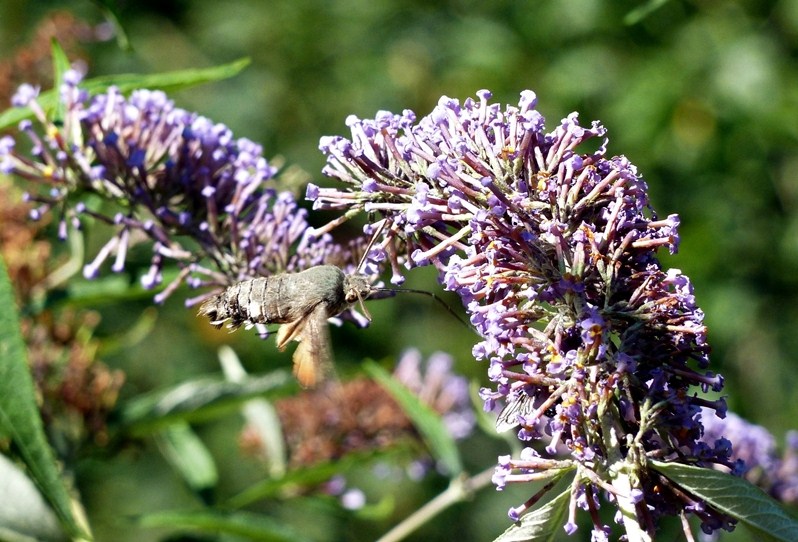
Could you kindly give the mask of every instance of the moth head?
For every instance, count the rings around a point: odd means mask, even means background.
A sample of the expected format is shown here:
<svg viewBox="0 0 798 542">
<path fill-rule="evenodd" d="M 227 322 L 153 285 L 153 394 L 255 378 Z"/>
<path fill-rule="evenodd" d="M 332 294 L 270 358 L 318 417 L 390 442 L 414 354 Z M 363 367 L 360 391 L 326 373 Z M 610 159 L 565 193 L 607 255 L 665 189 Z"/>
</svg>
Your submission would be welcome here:
<svg viewBox="0 0 798 542">
<path fill-rule="evenodd" d="M 350 304 L 367 299 L 372 292 L 373 288 L 368 278 L 363 275 L 347 275 L 344 282 L 345 301 Z"/>
<path fill-rule="evenodd" d="M 346 275 L 344 283 L 344 294 L 345 300 L 348 305 L 359 303 L 362 311 L 367 318 L 371 321 L 371 317 L 363 303 L 373 292 L 373 288 L 368 278 L 363 275 Z"/>
</svg>

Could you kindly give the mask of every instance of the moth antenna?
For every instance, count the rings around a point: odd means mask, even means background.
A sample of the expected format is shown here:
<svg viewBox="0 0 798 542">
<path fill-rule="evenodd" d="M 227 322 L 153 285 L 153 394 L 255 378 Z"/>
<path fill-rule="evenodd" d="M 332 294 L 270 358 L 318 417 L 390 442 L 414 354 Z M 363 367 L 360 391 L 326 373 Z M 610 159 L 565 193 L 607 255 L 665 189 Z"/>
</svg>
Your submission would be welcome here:
<svg viewBox="0 0 798 542">
<path fill-rule="evenodd" d="M 435 294 L 435 293 L 424 290 L 405 288 L 375 288 L 374 291 L 393 292 L 403 292 L 421 294 L 431 297 L 445 308 L 447 312 L 455 318 L 459 322 L 472 331 L 476 332 L 475 328 L 467 322 L 458 314 L 442 299 Z"/>
</svg>

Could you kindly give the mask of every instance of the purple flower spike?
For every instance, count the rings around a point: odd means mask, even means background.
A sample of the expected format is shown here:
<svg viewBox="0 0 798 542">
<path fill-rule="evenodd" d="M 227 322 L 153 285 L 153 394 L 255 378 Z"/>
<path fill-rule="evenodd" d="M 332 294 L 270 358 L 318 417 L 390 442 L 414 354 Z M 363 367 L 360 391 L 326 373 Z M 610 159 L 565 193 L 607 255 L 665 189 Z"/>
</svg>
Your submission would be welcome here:
<svg viewBox="0 0 798 542">
<path fill-rule="evenodd" d="M 420 352 L 415 349 L 409 349 L 403 353 L 398 362 L 394 373 L 397 379 L 429 406 L 443 413 L 443 421 L 453 438 L 462 439 L 470 435 L 476 423 L 476 419 L 472 410 L 467 378 L 452 372 L 453 360 L 448 354 L 438 352 L 432 354 L 424 363 Z"/>
<path fill-rule="evenodd" d="M 473 348 L 475 358 L 485 360 L 496 391 L 482 390 L 486 408 L 505 402 L 498 426 L 505 431 L 520 424 L 519 439 L 541 440 L 547 457 L 502 461 L 494 476 L 497 486 L 540 479 L 547 473 L 572 468 L 580 473 L 572 496 L 572 509 L 578 506 L 597 518 L 600 492 L 608 491 L 612 502 L 624 510 L 623 521 L 651 528 L 660 516 L 695 510 L 683 491 L 672 491 L 646 466 L 645 456 L 706 466 L 729 464 L 723 447 L 707 450 L 698 413 L 702 405 L 724 410 L 724 401 L 709 402 L 696 392 L 722 389 L 722 379 L 707 371 L 709 350 L 702 312 L 696 304 L 689 279 L 677 270 L 663 270 L 656 254 L 660 247 L 672 253 L 678 249 L 678 216 L 659 220 L 649 204 L 646 184 L 626 157 L 608 155 L 605 129 L 596 121 L 584 127 L 575 112 L 547 133 L 533 91 L 522 92 L 518 105 L 491 104 L 489 91 L 480 91 L 477 97 L 461 102 L 444 96 L 433 111 L 416 122 L 414 114 L 391 115 L 382 111 L 375 120 L 347 118 L 352 138 L 326 137 L 319 146 L 328 159 L 323 173 L 346 184 L 346 189 L 325 188 L 308 192 L 317 209 L 372 213 L 383 227 L 379 244 L 393 268 L 435 265 L 446 288 L 459 294 L 481 339 Z M 707 505 L 699 515 L 705 529 L 728 528 L 733 522 Z M 594 524 L 592 539 L 606 539 L 609 531 L 604 525 Z M 580 152 L 583 142 L 598 139 L 593 151 Z M 529 507 L 511 509 L 514 519 Z M 616 469 L 624 463 L 627 479 Z"/>
<path fill-rule="evenodd" d="M 55 125 L 36 104 L 38 89 L 24 84 L 16 95 L 15 104 L 32 107 L 41 125 L 40 130 L 28 120 L 21 129 L 34 143 L 34 157 L 20 155 L 11 137 L 0 138 L 0 171 L 39 182 L 43 187 L 40 194 L 32 194 L 30 199 L 41 204 L 35 210 L 37 218 L 51 210 L 57 212 L 64 237 L 68 234 L 67 224 L 76 229 L 85 215 L 113 226 L 114 235 L 84 272 L 87 277 L 97 277 L 110 257 L 112 272 L 124 272 L 128 252 L 134 244 L 149 240 L 153 247 L 150 269 L 140 280 L 147 289 L 161 286 L 163 266 L 175 262 L 182 272 L 157 295 L 160 303 L 184 281 L 195 287 L 227 286 L 244 279 L 295 271 L 331 261 L 341 265 L 353 265 L 366 237 L 345 248 L 332 242 L 331 236 L 310 234 L 305 213 L 289 193 L 278 193 L 270 184 L 276 172 L 263 156 L 261 147 L 248 139 L 236 139 L 227 127 L 178 107 L 161 91 L 137 90 L 126 97 L 113 87 L 91 98 L 78 87 L 82 75 L 72 69 L 66 73 L 59 97 L 65 112 L 62 125 Z M 93 193 L 119 206 L 105 215 L 88 209 L 82 198 Z"/>
</svg>

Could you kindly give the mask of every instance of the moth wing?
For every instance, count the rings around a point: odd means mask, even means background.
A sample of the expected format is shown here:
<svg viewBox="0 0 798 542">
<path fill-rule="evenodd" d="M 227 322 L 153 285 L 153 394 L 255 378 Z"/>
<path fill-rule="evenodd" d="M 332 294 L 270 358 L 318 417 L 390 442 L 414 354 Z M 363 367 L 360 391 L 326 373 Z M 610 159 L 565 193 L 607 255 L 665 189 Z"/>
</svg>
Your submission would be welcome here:
<svg viewBox="0 0 798 542">
<path fill-rule="evenodd" d="M 277 345 L 280 349 L 284 348 L 289 341 L 294 340 L 300 342 L 293 356 L 293 372 L 302 387 L 310 388 L 314 387 L 332 373 L 332 356 L 327 319 L 327 311 L 324 304 L 319 304 L 314 309 L 301 319 L 283 325 L 278 332 Z"/>
<path fill-rule="evenodd" d="M 302 335 L 311 313 L 307 313 L 309 314 L 294 321 L 283 324 L 279 327 L 276 338 L 276 345 L 280 351 L 284 350 L 288 343 L 292 340 L 299 342 L 302 340 Z"/>
<path fill-rule="evenodd" d="M 500 433 L 505 432 L 519 425 L 520 425 L 520 417 L 526 416 L 530 414 L 534 411 L 534 402 L 532 398 L 525 393 L 521 393 L 508 402 L 500 413 L 496 421 L 496 431 Z"/>
</svg>

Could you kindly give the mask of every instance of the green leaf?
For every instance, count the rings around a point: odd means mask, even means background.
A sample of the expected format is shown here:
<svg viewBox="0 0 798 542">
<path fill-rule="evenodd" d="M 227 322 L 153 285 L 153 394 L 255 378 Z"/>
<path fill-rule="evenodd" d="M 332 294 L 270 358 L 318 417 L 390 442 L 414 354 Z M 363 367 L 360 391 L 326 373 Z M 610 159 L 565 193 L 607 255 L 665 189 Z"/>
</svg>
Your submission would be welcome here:
<svg viewBox="0 0 798 542">
<path fill-rule="evenodd" d="M 251 398 L 266 394 L 275 393 L 295 384 L 293 379 L 286 371 L 276 371 L 257 377 L 250 377 L 240 382 L 230 382 L 218 377 L 207 377 L 184 382 L 172 388 L 140 396 L 122 406 L 119 421 L 123 429 L 133 434 L 142 434 L 158 430 L 168 425 L 181 421 L 206 420 L 229 412 Z"/>
<path fill-rule="evenodd" d="M 350 470 L 376 457 L 384 458 L 395 452 L 377 452 L 370 451 L 359 453 L 352 453 L 332 462 L 322 463 L 303 468 L 290 471 L 284 476 L 280 478 L 262 480 L 231 498 L 225 505 L 230 508 L 240 508 L 261 500 L 275 496 L 283 492 L 285 488 L 295 486 L 311 486 L 327 481 L 333 476 Z"/>
<path fill-rule="evenodd" d="M 34 387 L 28 367 L 25 346 L 21 335 L 14 297 L 4 262 L 0 258 L 0 306 L 5 307 L 0 313 L 0 435 L 11 438 L 29 471 L 30 475 L 52 507 L 67 532 L 74 537 L 86 537 L 72 513 L 69 493 L 62 479 L 53 453 L 47 442 L 36 403 Z"/>
<path fill-rule="evenodd" d="M 70 67 L 70 62 L 65 52 L 56 40 L 52 38 L 51 45 L 51 52 L 53 61 L 54 77 L 53 79 L 54 83 L 53 88 L 57 91 L 60 89 L 63 82 L 64 74 Z M 59 99 L 54 116 L 55 122 L 60 121 L 64 118 L 65 112 L 65 106 Z"/>
<path fill-rule="evenodd" d="M 143 527 L 167 527 L 183 532 L 187 531 L 199 533 L 236 535 L 251 540 L 273 542 L 301 542 L 309 540 L 298 531 L 288 526 L 284 522 L 275 520 L 267 516 L 241 511 L 227 513 L 210 510 L 198 511 L 168 511 L 144 515 L 137 518 L 137 524 Z"/>
<path fill-rule="evenodd" d="M 520 520 L 495 539 L 494 542 L 515 542 L 532 541 L 539 542 L 552 541 L 563 532 L 564 521 L 569 505 L 571 493 L 570 488 L 566 488 L 555 497 L 544 505 L 523 515 Z"/>
<path fill-rule="evenodd" d="M 350 453 L 336 460 L 289 471 L 286 475 L 280 478 L 268 479 L 263 480 L 251 486 L 228 500 L 224 505 L 229 508 L 240 508 L 261 500 L 295 492 L 285 490 L 316 485 L 327 481 L 332 477 L 336 475 L 349 472 L 370 462 L 377 462 L 388 463 L 397 462 L 396 458 L 408 451 L 400 446 L 395 446 L 390 449 L 376 451 L 372 450 Z"/>
<path fill-rule="evenodd" d="M 55 291 L 47 301 L 49 307 L 54 306 L 58 303 L 67 302 L 70 307 L 86 307 L 95 308 L 105 305 L 128 301 L 143 300 L 151 301 L 163 289 L 146 289 L 141 284 L 141 280 L 133 278 L 127 273 L 104 274 L 96 279 L 86 279 L 81 276 L 70 278 L 64 289 Z M 169 284 L 180 272 L 173 266 L 166 265 L 162 272 L 162 278 L 163 284 Z"/>
<path fill-rule="evenodd" d="M 66 295 L 70 305 L 92 307 L 100 305 L 147 298 L 153 296 L 153 291 L 147 291 L 139 284 L 131 285 L 130 279 L 127 275 L 119 274 L 108 274 L 93 280 L 86 279 L 82 277 L 71 280 L 67 286 Z"/>
<path fill-rule="evenodd" d="M 652 467 L 695 496 L 705 501 L 720 511 L 737 519 L 757 535 L 757 540 L 762 540 L 767 537 L 786 542 L 798 541 L 798 522 L 775 500 L 761 490 L 744 479 L 712 469 L 692 466 L 682 464 L 651 461 Z"/>
<path fill-rule="evenodd" d="M 250 60 L 245 58 L 226 64 L 209 68 L 181 70 L 157 74 L 124 74 L 98 77 L 84 80 L 80 86 L 92 95 L 103 92 L 110 86 L 117 86 L 123 95 L 140 88 L 157 89 L 170 92 L 198 85 L 225 79 L 235 76 L 249 64 Z M 33 112 L 27 107 L 21 108 L 12 108 L 0 113 L 0 130 L 13 126 L 21 121 L 33 117 Z M 41 93 L 37 100 L 40 106 L 46 111 L 51 111 L 59 104 L 58 88 Z"/>
<path fill-rule="evenodd" d="M 111 0 L 92 0 L 102 12 L 107 20 L 112 24 L 114 31 L 114 35 L 116 38 L 117 45 L 122 51 L 131 52 L 132 48 L 126 31 L 121 22 L 119 6 L 119 2 Z"/>
<path fill-rule="evenodd" d="M 248 401 L 242 405 L 241 413 L 246 422 L 246 426 L 253 430 L 263 445 L 265 460 L 270 477 L 277 478 L 284 476 L 287 469 L 287 456 L 285 438 L 279 417 L 275 408 L 268 400 L 257 398 Z M 247 373 L 233 349 L 225 345 L 219 348 L 219 361 L 226 379 L 232 382 L 241 382 L 247 378 Z"/>
<path fill-rule="evenodd" d="M 648 1 L 639 5 L 630 11 L 624 16 L 623 21 L 625 25 L 630 26 L 637 24 L 651 15 L 657 10 L 666 4 L 669 0 L 648 0 Z"/>
<path fill-rule="evenodd" d="M 99 356 L 102 358 L 106 357 L 111 353 L 125 350 L 143 342 L 155 327 L 159 315 L 157 307 L 146 307 L 140 314 L 136 321 L 121 333 L 115 334 L 111 337 L 104 339 L 98 350 Z"/>
<path fill-rule="evenodd" d="M 383 496 L 378 503 L 371 504 L 367 504 L 360 508 L 352 511 L 354 516 L 364 521 L 385 521 L 390 519 L 390 516 L 396 512 L 396 504 L 394 495 L 389 494 Z"/>
<path fill-rule="evenodd" d="M 81 86 L 93 94 L 105 91 L 110 86 L 117 86 L 122 93 L 126 94 L 134 90 L 144 88 L 151 89 L 158 89 L 169 92 L 230 78 L 241 72 L 251 61 L 247 58 L 243 58 L 230 63 L 208 68 L 195 68 L 155 74 L 122 74 L 96 77 L 85 81 Z"/>
<path fill-rule="evenodd" d="M 156 438 L 159 448 L 167 460 L 176 470 L 191 489 L 198 493 L 215 487 L 218 481 L 218 472 L 212 456 L 204 444 L 187 423 L 175 423 L 166 428 Z"/>
<path fill-rule="evenodd" d="M 422 402 L 419 398 L 394 378 L 380 366 L 373 362 L 368 362 L 364 365 L 365 371 L 390 393 L 414 424 L 421 434 L 434 458 L 445 468 L 449 476 L 454 477 L 460 474 L 463 469 L 458 449 L 453 438 L 443 422 L 440 415 Z"/>
<path fill-rule="evenodd" d="M 70 63 L 68 57 L 57 41 L 54 38 L 51 42 L 51 53 L 53 62 L 54 76 L 54 88 L 58 89 L 63 81 L 63 75 L 70 67 Z"/>
<path fill-rule="evenodd" d="M 7 542 L 61 541 L 66 540 L 66 536 L 52 510 L 47 504 L 33 482 L 12 462 L 0 453 L 0 503 L 4 503 L 0 507 L 0 540 Z"/>
</svg>

